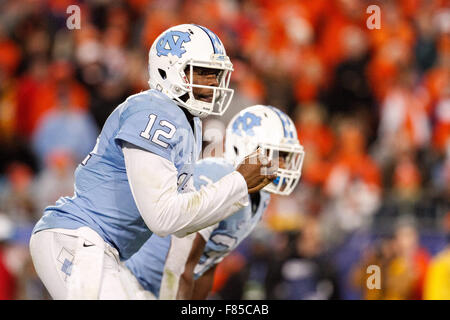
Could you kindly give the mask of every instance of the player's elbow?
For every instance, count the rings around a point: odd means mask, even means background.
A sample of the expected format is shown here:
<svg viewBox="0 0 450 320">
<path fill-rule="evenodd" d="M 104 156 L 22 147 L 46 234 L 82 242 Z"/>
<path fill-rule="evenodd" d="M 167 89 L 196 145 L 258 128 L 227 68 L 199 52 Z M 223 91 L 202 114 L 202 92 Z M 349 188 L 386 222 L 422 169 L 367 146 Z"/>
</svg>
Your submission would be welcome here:
<svg viewBox="0 0 450 320">
<path fill-rule="evenodd" d="M 194 275 L 192 270 L 188 268 L 186 268 L 186 270 L 182 273 L 181 278 L 187 283 L 192 284 L 194 280 Z"/>
<path fill-rule="evenodd" d="M 150 222 L 146 223 L 150 230 L 155 234 L 161 237 L 165 237 L 174 233 L 177 230 L 174 230 L 169 226 L 164 223 L 164 220 L 158 219 L 154 219 Z"/>
<path fill-rule="evenodd" d="M 150 229 L 151 231 L 158 236 L 163 238 L 167 236 L 172 234 L 173 233 L 167 230 L 163 230 L 156 228 L 151 229 L 150 227 Z"/>
</svg>

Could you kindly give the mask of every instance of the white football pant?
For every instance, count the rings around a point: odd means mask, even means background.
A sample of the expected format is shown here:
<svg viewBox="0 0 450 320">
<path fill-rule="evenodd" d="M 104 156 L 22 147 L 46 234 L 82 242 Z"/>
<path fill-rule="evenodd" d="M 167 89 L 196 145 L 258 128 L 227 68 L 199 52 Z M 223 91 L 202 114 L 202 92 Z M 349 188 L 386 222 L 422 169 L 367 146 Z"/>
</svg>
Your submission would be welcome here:
<svg viewBox="0 0 450 320">
<path fill-rule="evenodd" d="M 155 299 L 154 295 L 142 288 L 135 277 L 120 260 L 117 250 L 104 241 L 96 232 L 86 226 L 75 230 L 63 229 L 47 229 L 33 234 L 30 240 L 30 251 L 35 270 L 47 289 L 52 298 L 57 300 L 68 299 L 82 299 L 125 300 L 134 299 L 138 300 L 147 299 Z"/>
</svg>

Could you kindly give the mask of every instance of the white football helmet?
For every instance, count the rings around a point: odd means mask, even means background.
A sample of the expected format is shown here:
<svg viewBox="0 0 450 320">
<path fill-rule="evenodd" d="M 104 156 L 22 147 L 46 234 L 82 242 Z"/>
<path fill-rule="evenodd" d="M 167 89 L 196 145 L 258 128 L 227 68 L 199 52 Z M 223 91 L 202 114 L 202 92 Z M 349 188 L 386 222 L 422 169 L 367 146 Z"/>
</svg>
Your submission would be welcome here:
<svg viewBox="0 0 450 320">
<path fill-rule="evenodd" d="M 283 195 L 289 195 L 294 189 L 299 182 L 304 156 L 304 149 L 297 137 L 296 129 L 292 120 L 285 113 L 274 107 L 262 105 L 256 105 L 244 109 L 234 116 L 228 125 L 226 130 L 225 147 L 225 157 L 236 165 L 242 161 L 245 157 L 254 151 L 259 147 L 267 154 L 270 160 L 276 161 L 279 156 L 284 158 L 285 164 L 283 168 L 278 167 L 277 173 L 277 177 L 274 181 L 262 189 L 272 193 Z"/>
<path fill-rule="evenodd" d="M 171 98 L 180 106 L 186 108 L 193 116 L 204 117 L 210 115 L 222 115 L 230 104 L 233 94 L 233 89 L 229 89 L 230 76 L 233 70 L 233 66 L 220 39 L 213 32 L 206 28 L 195 24 L 182 24 L 170 28 L 159 35 L 152 45 L 149 52 L 149 85 L 151 89 L 155 89 L 162 92 Z M 213 68 L 221 70 L 218 77 L 219 87 L 193 84 L 193 67 Z M 207 88 L 213 91 L 212 101 L 208 102 L 195 99 L 192 88 Z M 190 69 L 189 82 L 184 70 L 188 65 Z"/>
</svg>

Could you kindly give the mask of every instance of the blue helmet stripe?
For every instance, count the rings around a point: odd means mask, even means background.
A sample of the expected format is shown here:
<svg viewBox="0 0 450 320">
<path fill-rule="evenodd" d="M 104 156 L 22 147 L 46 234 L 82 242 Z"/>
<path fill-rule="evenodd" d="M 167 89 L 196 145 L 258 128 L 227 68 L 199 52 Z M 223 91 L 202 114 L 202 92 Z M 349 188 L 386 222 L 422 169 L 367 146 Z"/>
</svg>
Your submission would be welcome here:
<svg viewBox="0 0 450 320">
<path fill-rule="evenodd" d="M 202 26 L 198 25 L 195 25 L 200 28 L 207 34 L 210 39 L 213 49 L 214 53 L 217 54 L 224 54 L 220 47 L 218 48 L 217 46 L 222 46 L 222 44 L 220 40 L 217 35 L 210 30 Z"/>
<path fill-rule="evenodd" d="M 279 117 L 282 124 L 282 125 L 284 132 L 284 137 L 287 138 L 293 138 L 293 136 L 292 132 L 288 132 L 286 128 L 286 123 L 284 118 L 283 120 L 283 114 L 277 109 L 272 106 L 269 106 L 278 116 Z"/>
</svg>

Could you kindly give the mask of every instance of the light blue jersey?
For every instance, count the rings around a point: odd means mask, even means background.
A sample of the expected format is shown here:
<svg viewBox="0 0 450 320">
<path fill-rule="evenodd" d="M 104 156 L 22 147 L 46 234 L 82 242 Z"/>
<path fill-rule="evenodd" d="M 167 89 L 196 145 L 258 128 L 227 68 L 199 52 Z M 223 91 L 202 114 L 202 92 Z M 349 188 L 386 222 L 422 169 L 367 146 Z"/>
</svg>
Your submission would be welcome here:
<svg viewBox="0 0 450 320">
<path fill-rule="evenodd" d="M 259 203 L 250 205 L 240 210 L 226 219 L 220 222 L 218 226 L 212 232 L 199 262 L 194 271 L 194 278 L 197 279 L 237 247 L 252 231 L 260 220 L 270 201 L 270 194 L 261 190 Z M 144 289 L 152 292 L 155 296 L 159 297 L 159 293 L 165 261 L 170 247 L 170 243 L 171 235 L 163 238 L 153 235 L 132 258 L 126 261 L 126 265 L 136 277 Z M 221 158 L 208 158 L 199 161 L 195 167 L 194 174 L 194 184 L 197 190 L 203 185 L 220 180 L 224 176 L 234 171 L 234 167 Z"/>
<path fill-rule="evenodd" d="M 178 171 L 178 191 L 182 192 L 188 181 L 193 175 L 194 165 L 201 152 L 201 120 L 194 116 L 194 133 L 183 110 L 165 95 L 155 90 L 148 90 L 130 97 L 113 111 L 106 121 L 93 150 L 77 168 L 75 172 L 75 192 L 73 197 L 62 197 L 54 205 L 46 208 L 44 214 L 35 227 L 33 232 L 54 228 L 76 229 L 80 227 L 87 226 L 94 230 L 107 242 L 117 249 L 122 259 L 127 259 L 133 255 L 152 234 L 144 222 L 135 204 L 127 177 L 124 158 L 121 145 L 125 141 L 158 155 L 172 162 Z"/>
</svg>

